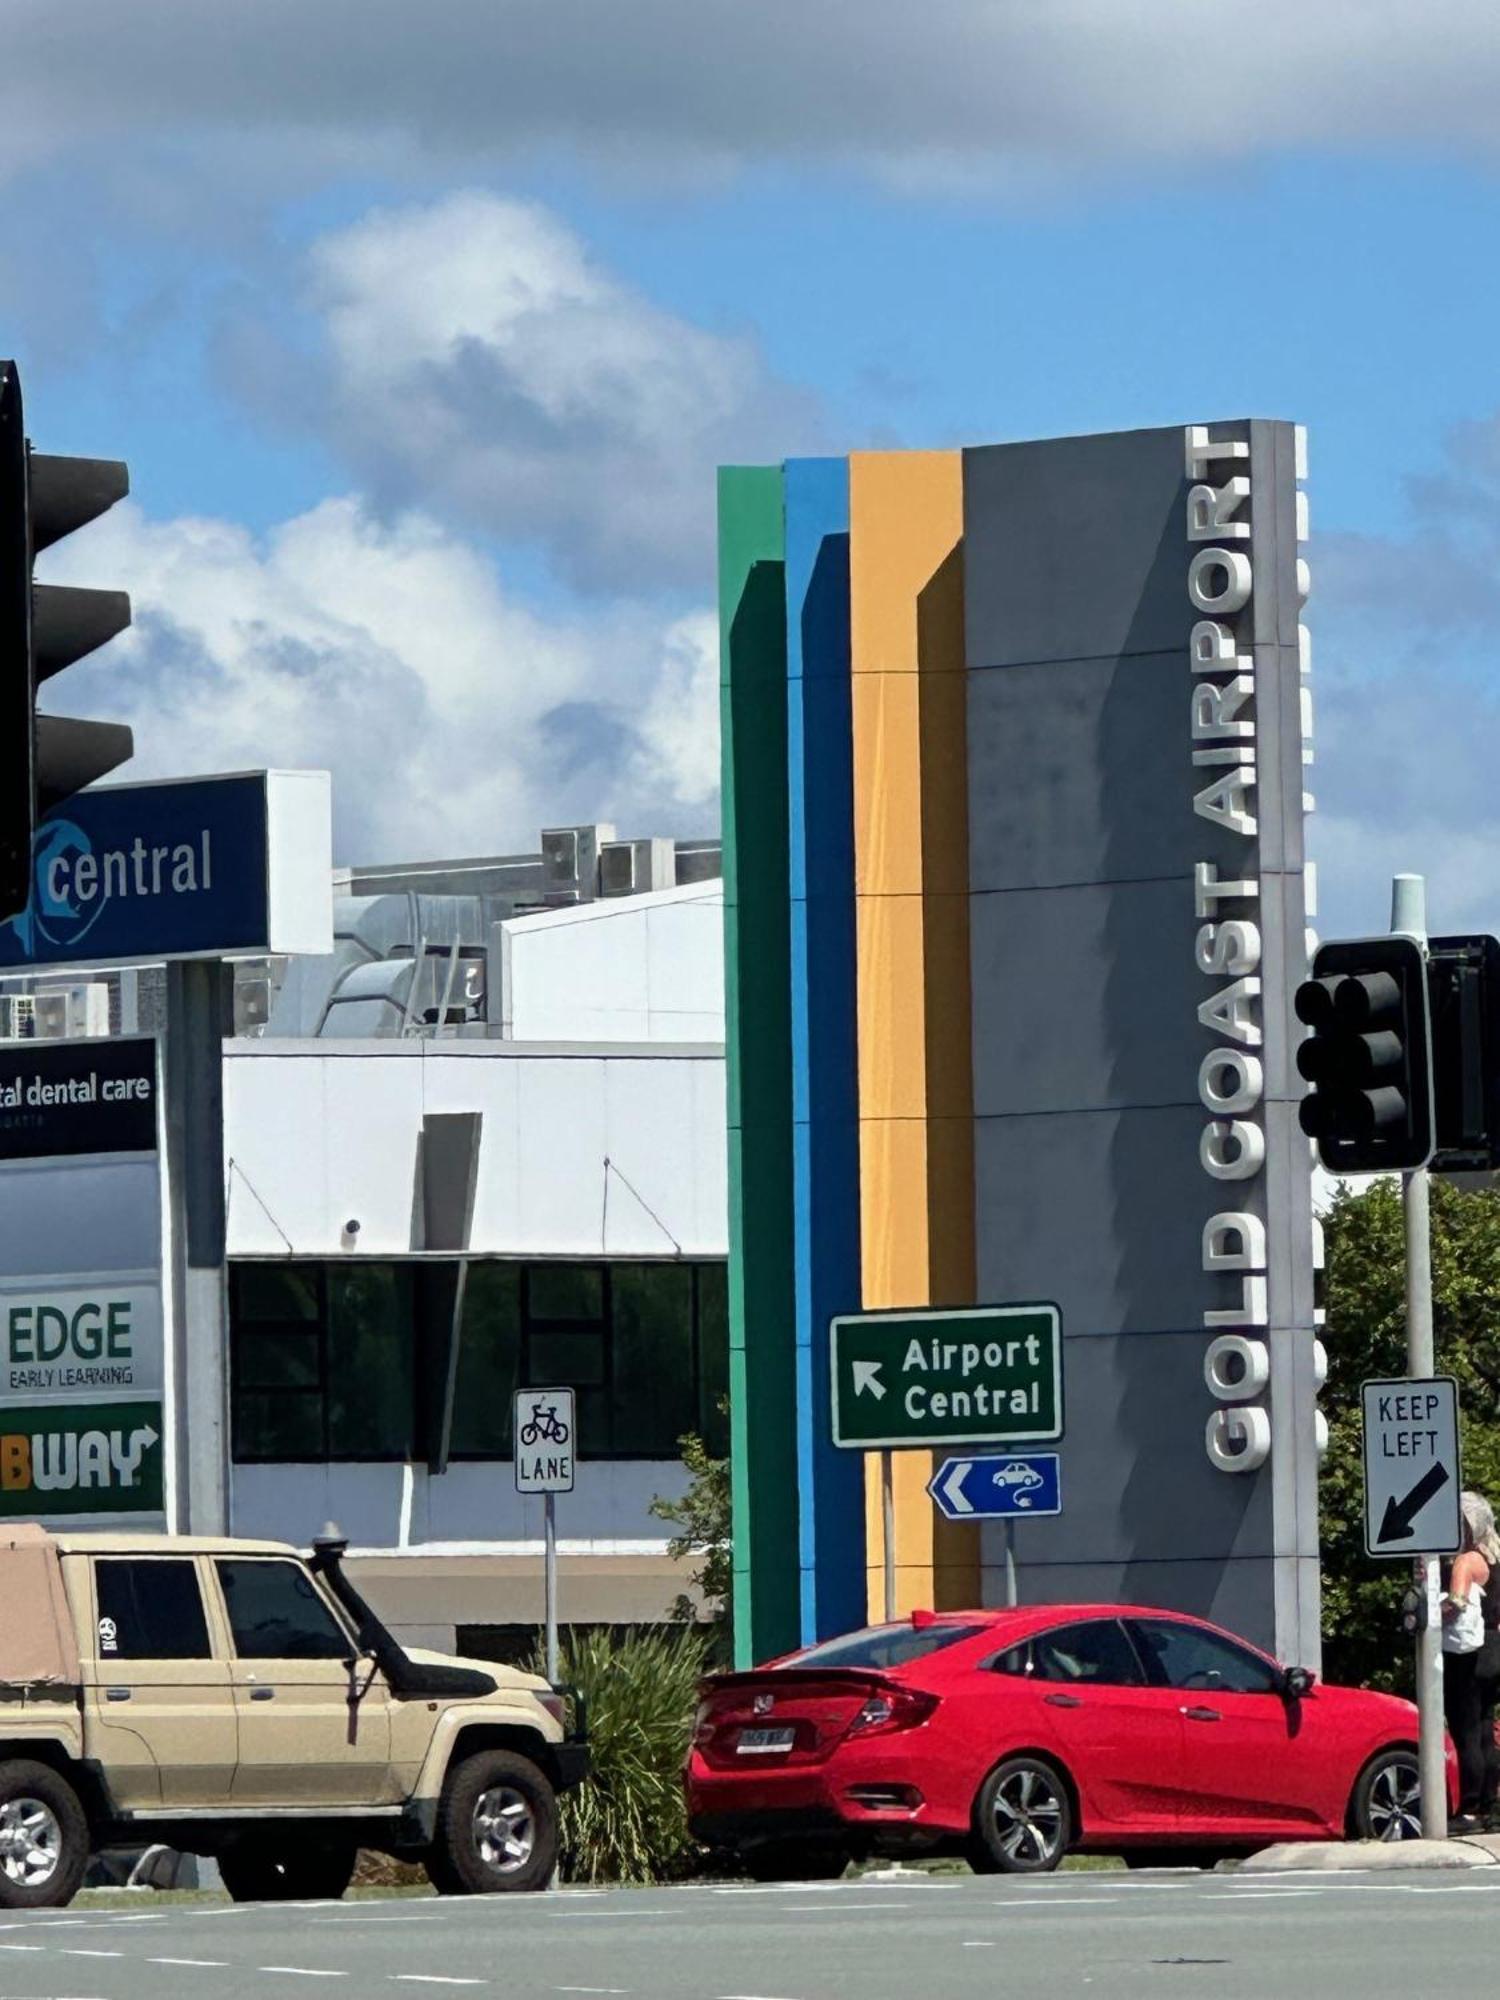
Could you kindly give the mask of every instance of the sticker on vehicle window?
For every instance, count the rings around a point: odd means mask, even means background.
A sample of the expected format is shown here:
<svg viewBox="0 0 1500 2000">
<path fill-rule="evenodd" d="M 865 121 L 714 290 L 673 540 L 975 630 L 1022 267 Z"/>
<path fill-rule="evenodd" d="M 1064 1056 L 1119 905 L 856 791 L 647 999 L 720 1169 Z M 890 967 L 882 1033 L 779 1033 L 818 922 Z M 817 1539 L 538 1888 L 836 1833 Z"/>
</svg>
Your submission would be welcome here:
<svg viewBox="0 0 1500 2000">
<path fill-rule="evenodd" d="M 115 1619 L 108 1617 L 101 1617 L 98 1622 L 98 1640 L 101 1654 L 118 1652 L 118 1630 Z"/>
</svg>

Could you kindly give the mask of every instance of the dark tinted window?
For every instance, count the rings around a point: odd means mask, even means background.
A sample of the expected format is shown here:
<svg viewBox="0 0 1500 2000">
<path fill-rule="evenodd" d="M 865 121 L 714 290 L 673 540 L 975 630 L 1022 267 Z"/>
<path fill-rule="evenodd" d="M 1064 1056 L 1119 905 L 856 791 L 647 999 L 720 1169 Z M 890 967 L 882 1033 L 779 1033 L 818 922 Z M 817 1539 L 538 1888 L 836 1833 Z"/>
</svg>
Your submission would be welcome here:
<svg viewBox="0 0 1500 2000">
<path fill-rule="evenodd" d="M 243 1659 L 343 1659 L 354 1650 L 352 1642 L 337 1623 L 300 1565 L 283 1560 L 223 1559 L 216 1563 L 237 1655 Z"/>
<path fill-rule="evenodd" d="M 1032 1674 L 1037 1679 L 1055 1682 L 1094 1683 L 1122 1686 L 1144 1685 L 1144 1677 L 1133 1647 L 1117 1620 L 1102 1619 L 1062 1627 L 1035 1635 L 1032 1644 Z"/>
<path fill-rule="evenodd" d="M 141 1560 L 108 1558 L 95 1560 L 98 1656 L 103 1660 L 168 1660 L 205 1659 L 212 1657 L 196 1566 L 188 1559 Z"/>
<path fill-rule="evenodd" d="M 942 1624 L 916 1627 L 908 1623 L 868 1628 L 814 1647 L 783 1663 L 796 1669 L 811 1666 L 893 1668 L 927 1656 L 978 1634 L 982 1626 Z"/>
<path fill-rule="evenodd" d="M 1279 1673 L 1263 1659 L 1222 1636 L 1193 1626 L 1164 1621 L 1139 1621 L 1134 1627 L 1154 1680 L 1178 1690 L 1268 1693 L 1279 1691 Z"/>
</svg>

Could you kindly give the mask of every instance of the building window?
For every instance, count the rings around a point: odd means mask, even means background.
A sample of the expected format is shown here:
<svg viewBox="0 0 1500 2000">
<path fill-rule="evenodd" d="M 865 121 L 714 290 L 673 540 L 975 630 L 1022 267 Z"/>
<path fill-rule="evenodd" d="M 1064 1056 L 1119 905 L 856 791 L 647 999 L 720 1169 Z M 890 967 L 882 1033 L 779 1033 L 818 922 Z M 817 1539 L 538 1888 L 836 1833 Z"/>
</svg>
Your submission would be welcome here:
<svg viewBox="0 0 1500 2000">
<path fill-rule="evenodd" d="M 727 1452 L 727 1282 L 723 1262 L 536 1262 L 478 1259 L 468 1263 L 461 1315 L 449 1448 L 454 1460 L 510 1459 L 512 1398 L 518 1386 L 572 1386 L 578 1398 L 578 1452 L 586 1459 L 673 1459 L 684 1432 L 697 1429 L 718 1456 Z M 414 1262 L 351 1261 L 235 1264 L 230 1273 L 234 1459 L 239 1463 L 421 1460 L 441 1420 L 440 1397 L 448 1379 L 447 1312 L 428 1325 L 419 1306 Z"/>
</svg>

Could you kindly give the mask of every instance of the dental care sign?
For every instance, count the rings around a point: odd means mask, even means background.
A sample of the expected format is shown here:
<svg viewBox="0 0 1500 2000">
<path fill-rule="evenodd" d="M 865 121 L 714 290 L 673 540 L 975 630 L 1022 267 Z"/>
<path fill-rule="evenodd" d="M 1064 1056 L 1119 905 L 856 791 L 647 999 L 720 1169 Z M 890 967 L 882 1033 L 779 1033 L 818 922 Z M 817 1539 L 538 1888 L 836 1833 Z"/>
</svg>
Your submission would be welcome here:
<svg viewBox="0 0 1500 2000">
<path fill-rule="evenodd" d="M 121 964 L 177 958 L 328 952 L 331 948 L 331 789 L 327 772 L 269 771 L 85 790 L 42 821 L 33 842 L 31 898 L 25 911 L 0 927 L 0 969 Z"/>
</svg>

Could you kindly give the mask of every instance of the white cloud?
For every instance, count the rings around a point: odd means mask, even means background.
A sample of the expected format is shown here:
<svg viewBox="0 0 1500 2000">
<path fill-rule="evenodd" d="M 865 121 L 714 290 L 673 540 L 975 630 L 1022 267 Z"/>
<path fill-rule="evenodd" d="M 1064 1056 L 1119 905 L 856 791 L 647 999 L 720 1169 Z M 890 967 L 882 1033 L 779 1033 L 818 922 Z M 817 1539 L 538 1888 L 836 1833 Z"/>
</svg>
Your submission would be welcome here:
<svg viewBox="0 0 1500 2000">
<path fill-rule="evenodd" d="M 894 178 L 1028 187 L 1038 180 L 1170 168 L 1217 176 L 1230 164 L 1278 149 L 1461 149 L 1493 157 L 1500 78 L 1500 15 L 1464 0 L 1262 0 L 1252 9 L 1210 8 L 1168 0 L 932 0 L 867 0 L 856 8 L 780 0 L 739 8 L 685 0 L 456 0 L 260 0 L 243 8 L 176 0 L 129 8 L 111 0 L 7 0 L 5 73 L 0 78 L 0 166 L 22 167 L 86 143 L 111 148 L 124 135 L 213 135 L 220 146 L 258 145 L 269 172 L 297 150 L 311 161 L 385 174 L 546 149 L 593 158 L 611 170 L 815 160 Z"/>
<path fill-rule="evenodd" d="M 532 849 L 541 825 L 615 815 L 626 831 L 711 831 L 715 820 L 716 719 L 696 712 L 708 735 L 690 755 L 668 727 L 701 619 L 663 628 L 643 618 L 545 619 L 508 598 L 489 560 L 430 520 L 409 515 L 384 525 L 348 499 L 336 499 L 284 524 L 261 542 L 224 520 L 184 519 L 152 523 L 127 504 L 58 548 L 45 573 L 57 581 L 130 582 L 135 624 L 104 653 L 68 673 L 65 708 L 130 721 L 139 747 L 130 778 L 281 764 L 333 770 L 337 853 L 346 860 Z"/>
<path fill-rule="evenodd" d="M 463 191 L 429 204 L 379 211 L 317 242 L 310 253 L 310 300 L 327 337 L 326 391 L 313 418 L 379 504 L 431 508 L 487 533 L 539 543 L 570 582 L 638 594 L 664 583 L 703 582 L 712 563 L 715 464 L 742 456 L 781 456 L 815 429 L 809 401 L 774 382 L 750 339 L 710 333 L 660 308 L 598 267 L 575 235 L 540 206 Z"/>
</svg>

